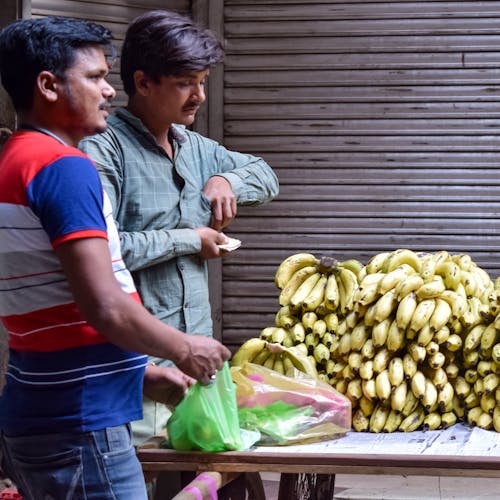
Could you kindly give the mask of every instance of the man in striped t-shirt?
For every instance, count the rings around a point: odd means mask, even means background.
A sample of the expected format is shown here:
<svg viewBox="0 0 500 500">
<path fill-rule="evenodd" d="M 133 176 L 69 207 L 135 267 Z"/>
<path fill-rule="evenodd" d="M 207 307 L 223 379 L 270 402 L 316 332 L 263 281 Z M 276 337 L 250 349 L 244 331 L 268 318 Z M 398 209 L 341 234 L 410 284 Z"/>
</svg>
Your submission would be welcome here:
<svg viewBox="0 0 500 500">
<path fill-rule="evenodd" d="M 26 499 L 66 498 L 129 499 L 147 498 L 142 473 L 131 440 L 130 421 L 142 418 L 142 393 L 164 402 L 168 390 L 174 389 L 176 402 L 195 378 L 206 384 L 231 353 L 220 343 L 210 338 L 185 333 L 158 320 L 143 308 L 131 277 L 122 260 L 118 235 L 110 205 L 92 161 L 75 147 L 84 136 L 104 131 L 110 102 L 116 91 L 105 81 L 110 67 L 104 53 L 111 42 L 111 33 L 102 26 L 85 21 L 57 17 L 13 22 L 0 33 L 0 76 L 18 114 L 20 126 L 4 146 L 0 159 L 0 316 L 9 336 L 10 359 L 3 393 L 0 399 L 0 443 L 2 450 L 2 468 L 11 476 Z M 178 369 L 147 366 L 147 354 L 171 359 Z"/>
</svg>

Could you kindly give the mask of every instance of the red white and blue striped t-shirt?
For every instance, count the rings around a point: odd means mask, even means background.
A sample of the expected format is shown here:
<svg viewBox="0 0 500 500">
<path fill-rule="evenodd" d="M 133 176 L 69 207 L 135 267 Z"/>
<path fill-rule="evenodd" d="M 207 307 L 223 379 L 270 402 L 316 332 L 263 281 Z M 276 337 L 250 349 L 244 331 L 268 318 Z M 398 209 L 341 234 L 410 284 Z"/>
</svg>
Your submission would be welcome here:
<svg viewBox="0 0 500 500">
<path fill-rule="evenodd" d="M 10 356 L 4 391 L 0 399 L 0 428 L 8 435 L 20 435 L 70 431 L 83 432 L 121 424 L 142 418 L 142 384 L 147 356 L 126 351 L 110 343 L 81 317 L 58 259 L 53 250 L 59 245 L 73 239 L 95 237 L 108 239 L 114 274 L 124 290 L 140 301 L 131 277 L 121 257 L 118 233 L 112 215 L 111 206 L 102 188 L 97 171 L 89 158 L 77 149 L 63 144 L 55 137 L 36 131 L 21 131 L 15 133 L 4 146 L 0 160 L 0 316 L 9 336 Z"/>
</svg>

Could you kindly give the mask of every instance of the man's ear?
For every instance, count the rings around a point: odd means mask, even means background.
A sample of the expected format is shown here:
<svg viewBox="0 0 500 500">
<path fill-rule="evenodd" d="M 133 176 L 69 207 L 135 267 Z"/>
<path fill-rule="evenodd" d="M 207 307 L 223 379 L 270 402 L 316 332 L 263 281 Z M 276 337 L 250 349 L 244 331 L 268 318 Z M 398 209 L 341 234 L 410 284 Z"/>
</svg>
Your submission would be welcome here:
<svg viewBox="0 0 500 500">
<path fill-rule="evenodd" d="M 58 97 L 58 89 L 57 87 L 58 77 L 52 73 L 48 71 L 43 71 L 38 74 L 36 81 L 36 89 L 41 95 L 45 99 L 50 102 L 55 102 Z"/>
<path fill-rule="evenodd" d="M 136 91 L 139 95 L 145 96 L 149 94 L 151 79 L 141 70 L 136 70 L 133 75 L 134 82 Z"/>
</svg>

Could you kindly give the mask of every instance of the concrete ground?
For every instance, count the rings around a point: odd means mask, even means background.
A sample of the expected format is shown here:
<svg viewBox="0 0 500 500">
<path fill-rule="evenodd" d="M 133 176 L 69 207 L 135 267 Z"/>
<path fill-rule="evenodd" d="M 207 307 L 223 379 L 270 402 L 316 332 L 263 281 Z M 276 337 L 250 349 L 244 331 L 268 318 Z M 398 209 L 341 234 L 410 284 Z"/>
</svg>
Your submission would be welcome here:
<svg viewBox="0 0 500 500">
<path fill-rule="evenodd" d="M 358 475 L 342 475 L 338 474 L 335 481 L 335 500 L 500 500 L 500 480 L 492 478 L 474 478 L 460 477 L 406 476 Z M 266 500 L 277 500 L 279 488 L 279 476 L 275 474 L 262 473 L 266 495 Z"/>
</svg>

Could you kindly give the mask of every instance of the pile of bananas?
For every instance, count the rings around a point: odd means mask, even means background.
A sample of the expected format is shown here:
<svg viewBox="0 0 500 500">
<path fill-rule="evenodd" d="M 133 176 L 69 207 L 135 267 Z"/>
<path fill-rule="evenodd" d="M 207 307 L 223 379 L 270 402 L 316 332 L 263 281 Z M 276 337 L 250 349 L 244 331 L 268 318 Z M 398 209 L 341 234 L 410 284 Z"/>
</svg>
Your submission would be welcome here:
<svg viewBox="0 0 500 500">
<path fill-rule="evenodd" d="M 460 421 L 500 432 L 500 277 L 495 282 L 466 254 L 451 254 L 444 250 L 434 253 L 418 253 L 406 248 L 375 254 L 365 265 L 354 259 L 340 262 L 330 257 L 317 257 L 309 253 L 292 254 L 280 264 L 275 275 L 275 284 L 280 289 L 279 305 L 274 324 L 263 329 L 258 337 L 243 344 L 233 358 L 233 365 L 251 361 L 292 376 L 295 368 L 326 381 L 351 400 L 353 428 L 358 431 L 385 432 L 441 429 Z"/>
</svg>

